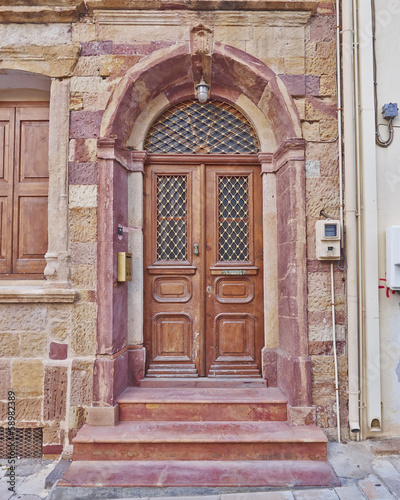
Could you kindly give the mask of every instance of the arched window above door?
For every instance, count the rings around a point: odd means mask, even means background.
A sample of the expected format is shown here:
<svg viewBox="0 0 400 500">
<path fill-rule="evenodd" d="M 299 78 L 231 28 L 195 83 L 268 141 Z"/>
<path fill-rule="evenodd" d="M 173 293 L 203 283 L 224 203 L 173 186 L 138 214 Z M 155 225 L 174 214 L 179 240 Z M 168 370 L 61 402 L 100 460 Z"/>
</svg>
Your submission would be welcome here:
<svg viewBox="0 0 400 500">
<path fill-rule="evenodd" d="M 211 100 L 203 104 L 195 100 L 187 100 L 171 107 L 164 111 L 152 125 L 147 135 L 144 146 L 148 153 L 163 154 L 255 154 L 259 152 L 259 142 L 254 130 L 246 118 L 232 105 L 216 100 Z"/>
</svg>

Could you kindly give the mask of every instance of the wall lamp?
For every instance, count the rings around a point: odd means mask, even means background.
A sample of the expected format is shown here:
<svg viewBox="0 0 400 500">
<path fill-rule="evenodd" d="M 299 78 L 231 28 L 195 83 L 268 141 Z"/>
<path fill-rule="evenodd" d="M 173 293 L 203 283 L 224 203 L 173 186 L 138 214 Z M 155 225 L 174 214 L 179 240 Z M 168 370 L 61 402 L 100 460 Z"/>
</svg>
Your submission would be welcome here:
<svg viewBox="0 0 400 500">
<path fill-rule="evenodd" d="M 200 82 L 200 83 L 195 86 L 197 98 L 200 103 L 204 103 L 207 101 L 210 88 L 210 87 L 204 80 L 203 75 Z"/>
</svg>

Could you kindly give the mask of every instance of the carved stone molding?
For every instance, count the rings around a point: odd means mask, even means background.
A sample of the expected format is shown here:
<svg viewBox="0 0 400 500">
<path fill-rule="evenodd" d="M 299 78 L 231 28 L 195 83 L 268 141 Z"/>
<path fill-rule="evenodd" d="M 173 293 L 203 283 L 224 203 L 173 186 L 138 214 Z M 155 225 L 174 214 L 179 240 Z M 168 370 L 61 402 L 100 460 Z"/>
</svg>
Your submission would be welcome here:
<svg viewBox="0 0 400 500">
<path fill-rule="evenodd" d="M 235 11 L 239 8 L 237 0 L 197 0 L 189 2 L 186 0 L 166 0 L 162 2 L 158 0 L 86 0 L 86 4 L 90 12 L 97 9 L 112 9 L 119 10 L 124 9 L 166 11 L 177 11 L 180 6 L 183 11 Z M 289 2 L 286 0 L 241 0 L 239 9 L 253 11 L 294 11 L 299 12 L 304 11 L 315 12 L 318 6 L 319 0 L 292 0 Z"/>
<path fill-rule="evenodd" d="M 191 32 L 191 49 L 192 55 L 206 55 L 210 56 L 212 53 L 212 49 L 213 33 L 212 29 L 206 27 L 202 25 L 200 25 L 193 28 Z"/>
<path fill-rule="evenodd" d="M 131 172 L 140 172 L 144 173 L 144 163 L 147 157 L 147 151 L 132 151 L 126 147 L 120 139 L 113 137 L 106 137 L 98 140 L 98 159 L 114 160 L 116 161 L 127 170 Z"/>
<path fill-rule="evenodd" d="M 99 159 L 115 160 L 122 166 L 128 170 L 130 170 L 130 166 L 132 162 L 131 151 L 125 146 L 121 140 L 115 137 L 106 137 L 97 140 L 97 154 Z"/>
<path fill-rule="evenodd" d="M 13 6 L 0 6 L 0 23 L 53 23 L 62 22 L 64 23 L 78 21 L 80 14 L 84 13 L 86 9 L 84 1 L 78 1 L 76 5 L 71 5 L 67 6 L 63 5 L 57 6 L 46 5 L 38 6 L 25 5 Z"/>
<path fill-rule="evenodd" d="M 70 254 L 67 250 L 63 252 L 47 252 L 45 256 L 46 262 L 47 263 L 44 271 L 44 275 L 46 279 L 46 287 L 69 288 L 70 268 Z"/>
<path fill-rule="evenodd" d="M 260 152 L 259 154 L 258 152 L 258 158 L 260 162 L 261 166 L 261 174 L 271 173 L 275 172 L 274 166 L 273 163 L 273 154 L 269 153 Z"/>
<path fill-rule="evenodd" d="M 0 288 L 0 303 L 71 303 L 75 301 L 76 291 L 71 289 L 55 288 L 47 288 L 44 282 L 13 282 L 9 283 L 3 282 Z"/>
<path fill-rule="evenodd" d="M 136 172 L 140 172 L 144 174 L 144 165 L 147 158 L 147 152 L 145 151 L 132 151 L 131 155 L 132 161 L 130 171 Z"/>
<path fill-rule="evenodd" d="M 49 47 L 39 46 L 22 46 L 2 47 L 0 55 L 0 68 L 19 70 L 35 73 L 58 78 L 72 76 L 75 67 L 77 63 L 80 49 L 80 45 L 75 43 L 73 44 L 67 44 Z"/>
<path fill-rule="evenodd" d="M 294 139 L 289 139 L 283 142 L 273 156 L 273 167 L 275 172 L 277 171 L 284 165 L 289 161 L 294 161 L 305 162 L 305 140 L 301 138 L 292 138 Z"/>
<path fill-rule="evenodd" d="M 199 25 L 191 29 L 190 38 L 190 45 L 192 65 L 193 79 L 195 87 L 199 83 L 202 77 L 210 86 L 211 84 L 212 54 L 213 50 L 213 32 L 212 28 L 203 25 Z"/>
</svg>

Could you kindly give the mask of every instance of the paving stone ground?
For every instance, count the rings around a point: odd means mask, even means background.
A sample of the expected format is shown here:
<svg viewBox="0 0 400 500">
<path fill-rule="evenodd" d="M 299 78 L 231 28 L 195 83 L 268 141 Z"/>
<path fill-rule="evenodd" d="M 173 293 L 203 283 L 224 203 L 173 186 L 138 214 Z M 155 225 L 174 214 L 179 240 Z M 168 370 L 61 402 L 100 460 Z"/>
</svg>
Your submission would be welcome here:
<svg viewBox="0 0 400 500">
<path fill-rule="evenodd" d="M 335 488 L 293 489 L 254 492 L 246 491 L 227 493 L 222 491 L 211 495 L 204 491 L 204 495 L 188 493 L 182 495 L 182 490 L 166 494 L 161 490 L 136 496 L 126 497 L 122 500 L 148 500 L 156 497 L 160 500 L 367 500 L 400 500 L 400 437 L 382 440 L 369 440 L 361 442 L 335 443 L 328 443 L 328 459 L 340 480 L 342 486 Z M 16 474 L 16 494 L 8 490 L 7 460 L 0 458 L 0 500 L 57 500 L 56 486 L 50 487 L 57 480 L 58 460 L 21 459 L 17 462 Z M 119 499 L 115 496 L 106 496 L 99 492 L 86 488 L 84 494 L 77 490 L 70 500 L 109 498 Z"/>
</svg>

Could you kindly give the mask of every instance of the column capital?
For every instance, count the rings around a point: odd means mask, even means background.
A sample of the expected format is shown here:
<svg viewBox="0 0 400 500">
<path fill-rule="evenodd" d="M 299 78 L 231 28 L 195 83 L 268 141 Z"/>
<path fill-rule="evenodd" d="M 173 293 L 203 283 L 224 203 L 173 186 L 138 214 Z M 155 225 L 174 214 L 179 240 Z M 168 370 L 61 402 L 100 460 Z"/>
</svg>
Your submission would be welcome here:
<svg viewBox="0 0 400 500">
<path fill-rule="evenodd" d="M 304 139 L 300 138 L 291 138 L 284 141 L 273 155 L 274 171 L 277 171 L 284 165 L 289 161 L 298 161 L 305 162 L 305 149 L 306 143 Z"/>
</svg>

